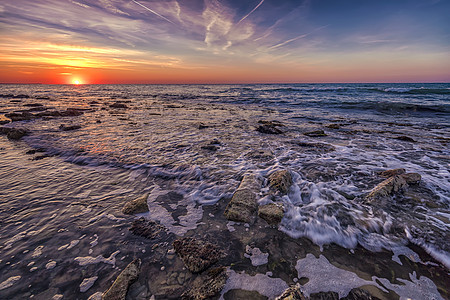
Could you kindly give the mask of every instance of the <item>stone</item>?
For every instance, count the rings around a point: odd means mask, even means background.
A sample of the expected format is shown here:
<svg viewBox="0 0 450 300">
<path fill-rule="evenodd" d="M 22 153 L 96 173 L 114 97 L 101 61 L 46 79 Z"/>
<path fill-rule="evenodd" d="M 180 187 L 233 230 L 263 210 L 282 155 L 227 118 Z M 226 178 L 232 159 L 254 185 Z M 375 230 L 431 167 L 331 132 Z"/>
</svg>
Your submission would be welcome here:
<svg viewBox="0 0 450 300">
<path fill-rule="evenodd" d="M 271 204 L 263 205 L 258 207 L 258 216 L 265 220 L 269 225 L 278 225 L 281 221 L 284 215 L 284 213 L 283 206 L 278 204 L 273 203 L 269 203 Z"/>
<path fill-rule="evenodd" d="M 304 151 L 308 153 L 325 153 L 335 151 L 335 147 L 331 145 L 322 143 L 310 143 L 302 141 L 295 141 L 293 143 L 303 148 Z"/>
<path fill-rule="evenodd" d="M 11 122 L 13 121 L 9 118 L 8 118 L 4 115 L 0 115 L 0 125 L 3 125 Z"/>
<path fill-rule="evenodd" d="M 274 190 L 278 191 L 283 194 L 287 194 L 289 190 L 289 189 L 293 183 L 291 173 L 287 170 L 279 170 L 281 171 L 276 171 L 269 175 L 268 179 L 269 181 L 269 187 Z"/>
<path fill-rule="evenodd" d="M 296 284 L 291 286 L 283 292 L 283 294 L 274 299 L 277 300 L 305 300 L 307 299 L 303 294 L 301 291 L 300 286 L 300 284 Z"/>
<path fill-rule="evenodd" d="M 394 138 L 396 139 L 409 142 L 416 142 L 415 140 L 407 136 L 399 136 Z"/>
<path fill-rule="evenodd" d="M 22 138 L 23 136 L 28 135 L 28 131 L 27 131 L 24 129 L 19 129 L 3 127 L 0 127 L 0 134 L 6 134 L 8 139 L 13 140 L 18 140 Z"/>
<path fill-rule="evenodd" d="M 205 241 L 198 240 L 193 238 L 183 238 L 174 241 L 173 246 L 177 254 L 178 254 L 185 265 L 192 273 L 199 273 L 203 271 L 216 262 L 222 257 L 223 253 L 217 246 Z"/>
<path fill-rule="evenodd" d="M 256 130 L 259 132 L 267 134 L 281 134 L 284 132 L 282 131 L 273 125 L 259 125 Z"/>
<path fill-rule="evenodd" d="M 34 119 L 35 117 L 36 116 L 29 112 L 11 112 L 13 113 L 9 113 L 5 114 L 5 118 L 6 117 L 9 119 L 14 122 L 17 121 L 25 121 Z"/>
<path fill-rule="evenodd" d="M 383 177 L 388 178 L 392 176 L 404 174 L 405 173 L 405 169 L 401 168 L 397 168 L 399 169 L 392 169 L 383 171 L 378 173 L 381 177 Z"/>
<path fill-rule="evenodd" d="M 366 196 L 366 200 L 370 201 L 382 198 L 386 198 L 387 197 L 403 190 L 407 188 L 408 186 L 407 182 L 406 181 L 403 177 L 402 175 L 397 175 L 390 177 L 379 184 Z"/>
<path fill-rule="evenodd" d="M 209 144 L 211 145 L 205 145 L 201 147 L 202 149 L 210 151 L 216 151 L 220 148 L 215 145 Z"/>
<path fill-rule="evenodd" d="M 340 125 L 338 124 L 330 124 L 326 126 L 327 128 L 334 129 L 340 129 Z"/>
<path fill-rule="evenodd" d="M 327 134 L 322 130 L 315 130 L 317 131 L 313 131 L 304 133 L 304 135 L 311 137 L 320 137 L 327 136 Z"/>
<path fill-rule="evenodd" d="M 82 127 L 79 125 L 67 125 L 61 124 L 59 128 L 60 130 L 65 131 L 70 131 L 79 129 Z"/>
<path fill-rule="evenodd" d="M 330 292 L 322 292 L 311 294 L 309 299 L 312 300 L 339 300 L 339 294 L 336 292 L 328 291 Z"/>
<path fill-rule="evenodd" d="M 130 201 L 125 204 L 122 210 L 122 213 L 132 215 L 130 214 L 135 214 L 142 213 L 150 211 L 149 210 L 147 203 L 148 194 L 147 194 L 135 199 Z"/>
<path fill-rule="evenodd" d="M 165 231 L 165 227 L 153 221 L 149 221 L 144 218 L 140 218 L 137 220 L 133 221 L 133 222 L 129 230 L 134 234 L 149 239 L 153 239 L 157 237 L 160 233 Z"/>
<path fill-rule="evenodd" d="M 112 285 L 102 296 L 102 300 L 125 300 L 129 287 L 138 277 L 141 262 L 140 259 L 135 259 L 122 271 Z"/>
<path fill-rule="evenodd" d="M 233 221 L 237 222 L 252 223 L 258 206 L 257 201 L 257 194 L 261 187 L 262 182 L 256 175 L 250 174 L 244 176 L 238 188 L 233 195 L 232 198 L 226 208 L 224 214 L 227 219 Z"/>
<path fill-rule="evenodd" d="M 379 298 L 371 296 L 369 292 L 360 288 L 353 288 L 346 297 L 342 298 L 342 300 L 376 300 Z"/>
<path fill-rule="evenodd" d="M 421 175 L 417 173 L 408 173 L 401 175 L 405 180 L 408 184 L 417 184 L 421 179 Z"/>
<path fill-rule="evenodd" d="M 208 299 L 218 294 L 223 288 L 228 278 L 227 272 L 225 267 L 221 267 L 213 269 L 209 271 L 206 279 L 201 281 L 197 281 L 192 288 L 185 292 L 181 295 L 181 299 L 186 300 L 199 300 Z"/>
<path fill-rule="evenodd" d="M 124 109 L 128 108 L 129 107 L 125 104 L 117 102 L 114 103 L 108 106 L 111 108 Z"/>
</svg>

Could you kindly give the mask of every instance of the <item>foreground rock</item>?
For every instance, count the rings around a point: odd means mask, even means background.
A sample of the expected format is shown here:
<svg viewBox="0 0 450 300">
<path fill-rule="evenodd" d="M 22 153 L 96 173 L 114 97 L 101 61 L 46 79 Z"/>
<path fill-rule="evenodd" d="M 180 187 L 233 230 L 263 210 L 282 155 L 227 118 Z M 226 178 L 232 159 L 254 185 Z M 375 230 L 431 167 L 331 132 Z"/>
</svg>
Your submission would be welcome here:
<svg viewBox="0 0 450 300">
<path fill-rule="evenodd" d="M 405 169 L 392 169 L 378 173 L 383 177 L 391 176 L 379 184 L 366 196 L 366 200 L 371 201 L 386 198 L 400 192 L 404 191 L 411 184 L 417 184 L 421 179 L 421 175 L 417 173 L 405 173 Z"/>
<path fill-rule="evenodd" d="M 112 285 L 102 296 L 102 300 L 125 300 L 128 290 L 129 286 L 138 278 L 139 271 L 141 262 L 140 259 L 135 259 L 122 271 Z"/>
<path fill-rule="evenodd" d="M 281 134 L 284 132 L 276 127 L 281 125 L 269 124 L 264 124 L 259 126 L 258 126 L 256 130 L 259 132 L 267 134 Z"/>
<path fill-rule="evenodd" d="M 257 203 L 257 194 L 261 187 L 262 182 L 260 178 L 252 174 L 248 174 L 250 175 L 245 175 L 238 188 L 233 195 L 231 200 L 227 206 L 224 214 L 227 219 L 232 221 L 250 223 L 254 220 L 255 214 L 258 206 Z"/>
<path fill-rule="evenodd" d="M 380 172 L 379 173 L 380 176 L 386 178 L 388 178 L 392 176 L 404 174 L 406 172 L 405 169 L 401 168 L 397 168 L 399 169 L 393 169 L 387 170 Z"/>
<path fill-rule="evenodd" d="M 6 134 L 8 139 L 13 140 L 18 140 L 22 138 L 24 136 L 28 135 L 28 131 L 27 131 L 24 129 L 19 129 L 3 127 L 0 127 L 0 134 Z"/>
<path fill-rule="evenodd" d="M 228 278 L 227 272 L 225 267 L 221 267 L 210 270 L 208 273 L 206 280 L 203 280 L 195 282 L 193 287 L 181 295 L 181 299 L 186 300 L 199 300 L 208 299 L 214 296 L 220 292 L 223 288 Z"/>
<path fill-rule="evenodd" d="M 173 246 L 177 254 L 178 254 L 185 265 L 192 273 L 197 273 L 201 272 L 206 269 L 210 266 L 215 263 L 222 257 L 223 253 L 217 246 L 205 241 L 197 240 L 193 238 L 183 238 L 173 242 Z"/>
<path fill-rule="evenodd" d="M 290 188 L 293 183 L 291 173 L 287 170 L 281 170 L 273 173 L 269 175 L 268 180 L 269 178 L 269 187 L 273 190 L 278 191 L 283 194 L 287 194 Z"/>
<path fill-rule="evenodd" d="M 163 226 L 153 221 L 149 221 L 143 218 L 140 218 L 140 219 L 133 221 L 132 225 L 129 230 L 134 234 L 149 239 L 153 239 L 157 237 L 161 232 L 165 232 L 166 228 Z"/>
<path fill-rule="evenodd" d="M 300 285 L 298 284 L 297 284 L 290 287 L 286 290 L 284 291 L 282 295 L 278 296 L 275 300 L 305 300 L 307 299 L 303 294 L 300 289 Z"/>
<path fill-rule="evenodd" d="M 258 207 L 258 216 L 265 220 L 269 225 L 278 225 L 281 221 L 284 215 L 283 205 L 279 204 L 271 203 L 270 204 L 264 205 Z"/>
<path fill-rule="evenodd" d="M 311 137 L 320 137 L 327 136 L 327 134 L 322 130 L 316 130 L 318 131 L 313 131 L 304 133 L 304 135 Z"/>
<path fill-rule="evenodd" d="M 148 195 L 145 195 L 130 201 L 125 204 L 122 210 L 123 214 L 135 214 L 147 212 L 149 211 L 148 207 L 147 202 Z"/>
</svg>

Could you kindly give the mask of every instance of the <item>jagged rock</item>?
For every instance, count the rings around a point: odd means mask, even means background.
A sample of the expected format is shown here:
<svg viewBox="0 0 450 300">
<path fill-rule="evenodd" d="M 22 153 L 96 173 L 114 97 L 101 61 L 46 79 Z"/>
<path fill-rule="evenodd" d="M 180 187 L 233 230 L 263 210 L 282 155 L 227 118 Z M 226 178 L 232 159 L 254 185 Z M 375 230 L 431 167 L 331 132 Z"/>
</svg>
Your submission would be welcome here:
<svg viewBox="0 0 450 300">
<path fill-rule="evenodd" d="M 303 148 L 307 153 L 310 152 L 314 153 L 316 152 L 321 153 L 325 153 L 333 151 L 335 151 L 335 147 L 331 145 L 322 143 L 311 143 L 300 141 L 295 141 L 293 143 Z"/>
<path fill-rule="evenodd" d="M 196 282 L 192 288 L 182 294 L 181 299 L 186 300 L 199 300 L 208 299 L 214 296 L 220 292 L 223 288 L 228 278 L 227 272 L 225 267 L 218 267 L 220 268 L 211 269 L 208 273 L 207 280 L 199 282 L 201 281 Z"/>
<path fill-rule="evenodd" d="M 139 271 L 141 262 L 140 259 L 135 259 L 122 271 L 112 285 L 102 296 L 102 300 L 125 300 L 129 286 L 138 278 Z"/>
<path fill-rule="evenodd" d="M 0 127 L 0 134 L 6 134 L 8 139 L 13 140 L 18 140 L 22 138 L 24 136 L 28 134 L 28 133 L 29 132 L 24 129 L 19 129 L 3 127 Z"/>
<path fill-rule="evenodd" d="M 259 132 L 267 134 L 282 134 L 283 132 L 274 125 L 272 124 L 269 125 L 267 124 L 263 125 L 258 126 L 256 130 Z"/>
<path fill-rule="evenodd" d="M 284 215 L 284 212 L 283 207 L 284 206 L 273 203 L 269 203 L 271 204 L 263 205 L 258 207 L 258 215 L 263 219 L 270 225 L 278 225 L 281 221 Z"/>
<path fill-rule="evenodd" d="M 408 187 L 408 185 L 406 181 L 402 175 L 395 175 L 385 180 L 379 184 L 366 196 L 366 200 L 372 201 L 380 198 L 384 198 L 401 191 Z"/>
<path fill-rule="evenodd" d="M 417 184 L 421 179 L 421 175 L 417 173 L 408 173 L 401 175 L 405 180 L 408 184 Z"/>
<path fill-rule="evenodd" d="M 313 131 L 304 133 L 304 135 L 306 135 L 310 137 L 318 137 L 327 136 L 323 130 L 315 130 L 317 131 Z"/>
<path fill-rule="evenodd" d="M 283 194 L 287 194 L 289 190 L 289 189 L 293 183 L 291 173 L 287 170 L 281 170 L 273 173 L 268 177 L 269 181 L 269 184 L 270 188 L 280 192 Z"/>
<path fill-rule="evenodd" d="M 330 124 L 326 126 L 327 128 L 334 129 L 340 129 L 340 125 L 338 124 Z"/>
<path fill-rule="evenodd" d="M 129 107 L 125 104 L 118 102 L 116 102 L 108 106 L 111 108 L 124 109 L 128 108 Z"/>
<path fill-rule="evenodd" d="M 82 127 L 79 125 L 67 125 L 61 124 L 59 128 L 60 130 L 65 131 L 70 131 L 79 129 Z"/>
<path fill-rule="evenodd" d="M 221 250 L 216 246 L 210 243 L 205 241 L 201 241 L 193 238 L 184 238 L 182 239 L 176 240 L 173 242 L 173 246 L 177 254 L 178 254 L 185 265 L 192 273 L 197 273 L 201 272 L 206 269 L 210 266 L 215 263 L 221 258 L 223 254 Z"/>
<path fill-rule="evenodd" d="M 147 194 L 135 199 L 130 201 L 125 204 L 122 210 L 123 214 L 135 214 L 147 212 L 149 211 L 147 203 L 148 194 Z"/>
<path fill-rule="evenodd" d="M 149 239 L 153 239 L 158 236 L 161 232 L 165 231 L 165 227 L 153 221 L 149 221 L 144 218 L 140 218 L 137 220 L 133 221 L 132 225 L 129 230 L 134 234 Z"/>
<path fill-rule="evenodd" d="M 291 286 L 286 290 L 284 291 L 282 295 L 281 295 L 274 299 L 276 300 L 305 300 L 307 299 L 303 294 L 301 291 L 300 286 L 300 284 L 296 284 L 296 285 Z"/>
<path fill-rule="evenodd" d="M 240 222 L 251 223 L 253 219 L 258 206 L 257 203 L 257 193 L 261 187 L 261 180 L 255 175 L 245 175 L 242 180 L 240 185 L 233 195 L 231 200 L 227 206 L 224 214 L 227 219 L 233 221 Z"/>
<path fill-rule="evenodd" d="M 277 126 L 284 127 L 285 125 L 278 121 L 271 121 L 263 120 L 259 120 L 258 123 L 261 124 L 270 126 L 275 127 Z"/>
<path fill-rule="evenodd" d="M 416 142 L 415 140 L 407 136 L 399 136 L 394 138 L 396 139 L 409 142 Z"/>
<path fill-rule="evenodd" d="M 328 291 L 330 292 L 322 292 L 311 294 L 309 299 L 312 300 L 339 300 L 339 294 L 336 292 Z"/>
<path fill-rule="evenodd" d="M 392 176 L 404 174 L 405 173 L 405 169 L 401 168 L 397 168 L 399 169 L 393 169 L 387 170 L 380 172 L 379 173 L 380 176 L 383 177 L 387 178 Z"/>
<path fill-rule="evenodd" d="M 358 288 L 353 288 L 346 297 L 342 298 L 342 300 L 376 300 L 379 298 L 371 296 L 370 293 L 365 290 Z"/>
<path fill-rule="evenodd" d="M 211 144 L 208 145 L 205 145 L 201 147 L 202 149 L 212 151 L 216 151 L 220 148 L 215 145 Z"/>
<path fill-rule="evenodd" d="M 24 121 L 31 120 L 36 117 L 31 113 L 29 112 L 11 112 L 13 113 L 8 113 L 4 115 L 12 121 L 14 122 L 17 121 Z"/>
</svg>

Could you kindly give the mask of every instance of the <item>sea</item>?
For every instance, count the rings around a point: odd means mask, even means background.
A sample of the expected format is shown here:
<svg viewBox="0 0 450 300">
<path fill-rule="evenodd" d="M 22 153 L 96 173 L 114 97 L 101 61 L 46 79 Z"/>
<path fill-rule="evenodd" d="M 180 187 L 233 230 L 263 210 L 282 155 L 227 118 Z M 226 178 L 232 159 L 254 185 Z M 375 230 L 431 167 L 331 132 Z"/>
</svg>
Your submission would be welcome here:
<svg viewBox="0 0 450 300">
<path fill-rule="evenodd" d="M 275 299 L 289 286 L 297 284 L 305 295 L 318 300 L 318 293 L 335 292 L 342 299 L 353 289 L 361 287 L 377 299 L 450 299 L 450 83 L 368 84 L 259 84 L 213 85 L 84 85 L 0 84 L 0 120 L 2 128 L 24 129 L 28 134 L 17 140 L 0 134 L 0 299 L 99 299 L 127 264 L 137 257 L 142 261 L 140 276 L 129 288 L 127 299 L 177 299 L 205 274 L 190 274 L 173 250 L 172 241 L 179 238 L 191 237 L 218 245 L 226 254 L 218 264 L 227 267 L 228 281 L 215 299 Z M 283 204 L 284 215 L 279 225 L 271 226 L 259 217 L 252 224 L 229 221 L 222 214 L 245 174 L 253 174 L 264 180 L 257 197 L 260 205 L 276 201 Z M 367 201 L 366 196 L 385 179 L 379 172 L 398 168 L 421 175 L 421 181 L 393 193 L 381 201 Z M 164 238 L 147 239 L 129 232 L 132 222 L 142 217 L 165 227 Z M 289 170 L 294 182 L 286 195 L 273 195 L 268 186 L 268 175 L 279 170 Z M 123 215 L 122 208 L 126 201 L 146 196 L 149 212 L 135 215 Z M 270 133 L 260 129 L 265 126 L 276 130 Z"/>
</svg>

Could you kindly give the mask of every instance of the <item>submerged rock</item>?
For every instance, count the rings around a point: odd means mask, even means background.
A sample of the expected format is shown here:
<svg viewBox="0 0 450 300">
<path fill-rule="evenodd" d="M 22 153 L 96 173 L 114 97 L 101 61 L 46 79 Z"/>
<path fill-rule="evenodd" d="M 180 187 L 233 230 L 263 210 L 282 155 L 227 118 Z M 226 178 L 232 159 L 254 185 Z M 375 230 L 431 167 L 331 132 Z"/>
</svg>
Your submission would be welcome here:
<svg viewBox="0 0 450 300">
<path fill-rule="evenodd" d="M 378 300 L 379 298 L 370 295 L 370 293 L 365 290 L 358 288 L 353 288 L 346 297 L 342 298 L 342 300 Z"/>
<path fill-rule="evenodd" d="M 405 169 L 401 168 L 397 168 L 399 169 L 392 169 L 383 171 L 378 173 L 381 177 L 383 177 L 387 178 L 392 176 L 404 174 L 406 172 Z"/>
<path fill-rule="evenodd" d="M 281 295 L 274 299 L 276 300 L 305 300 L 307 299 L 303 294 L 301 291 L 300 286 L 300 284 L 296 284 L 296 285 L 291 286 L 286 290 L 284 291 L 282 295 Z"/>
<path fill-rule="evenodd" d="M 407 174 L 403 174 L 402 176 L 406 181 L 409 184 L 417 184 L 421 179 L 421 175 L 417 173 L 405 173 Z"/>
<path fill-rule="evenodd" d="M 148 194 L 140 197 L 136 199 L 130 201 L 125 204 L 122 210 L 123 214 L 135 214 L 142 213 L 150 211 L 149 210 L 147 203 Z"/>
<path fill-rule="evenodd" d="M 8 139 L 13 140 L 18 140 L 22 138 L 23 136 L 28 135 L 28 131 L 27 131 L 24 129 L 19 129 L 3 127 L 0 127 L 0 134 L 6 134 Z"/>
<path fill-rule="evenodd" d="M 185 265 L 192 273 L 197 273 L 201 272 L 206 269 L 210 266 L 215 263 L 222 257 L 223 253 L 217 246 L 205 241 L 201 241 L 193 238 L 182 238 L 173 242 L 173 246 L 177 254 L 178 254 Z"/>
<path fill-rule="evenodd" d="M 266 125 L 262 125 L 258 126 L 256 130 L 259 132 L 267 134 L 282 134 L 283 132 L 274 125 L 272 124 L 264 124 Z"/>
<path fill-rule="evenodd" d="M 206 280 L 199 281 L 195 282 L 193 287 L 181 295 L 181 299 L 186 300 L 198 300 L 207 299 L 214 296 L 220 292 L 223 288 L 228 278 L 227 272 L 225 267 L 218 267 L 220 268 L 211 269 L 208 273 Z"/>
<path fill-rule="evenodd" d="M 269 181 L 269 185 L 271 189 L 278 191 L 283 194 L 287 194 L 290 188 L 293 183 L 291 173 L 287 170 L 281 170 L 273 173 L 268 177 Z"/>
<path fill-rule="evenodd" d="M 317 131 L 313 131 L 304 133 L 304 135 L 311 137 L 320 137 L 327 136 L 327 134 L 322 130 L 315 130 Z"/>
<path fill-rule="evenodd" d="M 59 128 L 60 130 L 65 131 L 70 131 L 79 129 L 82 127 L 79 125 L 67 125 L 61 124 Z"/>
<path fill-rule="evenodd" d="M 233 195 L 231 200 L 227 206 L 224 214 L 227 219 L 233 221 L 240 222 L 251 223 L 254 218 L 258 205 L 257 202 L 257 193 L 261 187 L 262 181 L 255 175 L 251 174 L 249 175 L 245 175 L 238 188 Z"/>
<path fill-rule="evenodd" d="M 331 291 L 327 292 L 322 292 L 311 294 L 309 299 L 312 300 L 339 300 L 339 294 L 336 292 Z"/>
<path fill-rule="evenodd" d="M 125 104 L 118 102 L 116 102 L 108 106 L 111 108 L 124 109 L 128 108 L 129 107 Z"/>
<path fill-rule="evenodd" d="M 122 271 L 112 285 L 102 296 L 102 300 L 125 300 L 128 290 L 129 286 L 138 278 L 139 271 L 141 262 L 140 259 L 135 259 Z"/>
<path fill-rule="evenodd" d="M 407 136 L 399 136 L 394 138 L 396 139 L 409 142 L 416 142 L 415 140 Z"/>
<path fill-rule="evenodd" d="M 294 141 L 293 143 L 303 148 L 305 152 L 310 153 L 308 152 L 315 153 L 325 153 L 333 151 L 335 151 L 335 147 L 331 145 L 322 143 L 310 143 L 302 141 Z"/>
<path fill-rule="evenodd" d="M 271 203 L 270 204 L 264 205 L 258 207 L 258 216 L 265 220 L 269 225 L 278 225 L 281 221 L 284 215 L 284 213 L 283 206 L 279 204 Z"/>
<path fill-rule="evenodd" d="M 385 180 L 379 184 L 366 196 L 366 200 L 372 201 L 381 198 L 385 198 L 389 196 L 401 191 L 407 188 L 409 186 L 408 185 L 405 179 L 400 175 L 395 175 Z"/>
<path fill-rule="evenodd" d="M 165 231 L 165 227 L 153 221 L 149 221 L 143 218 L 139 218 L 138 220 L 135 220 L 129 230 L 134 234 L 149 239 L 153 239 L 158 236 L 158 234 L 164 231 Z"/>
</svg>

